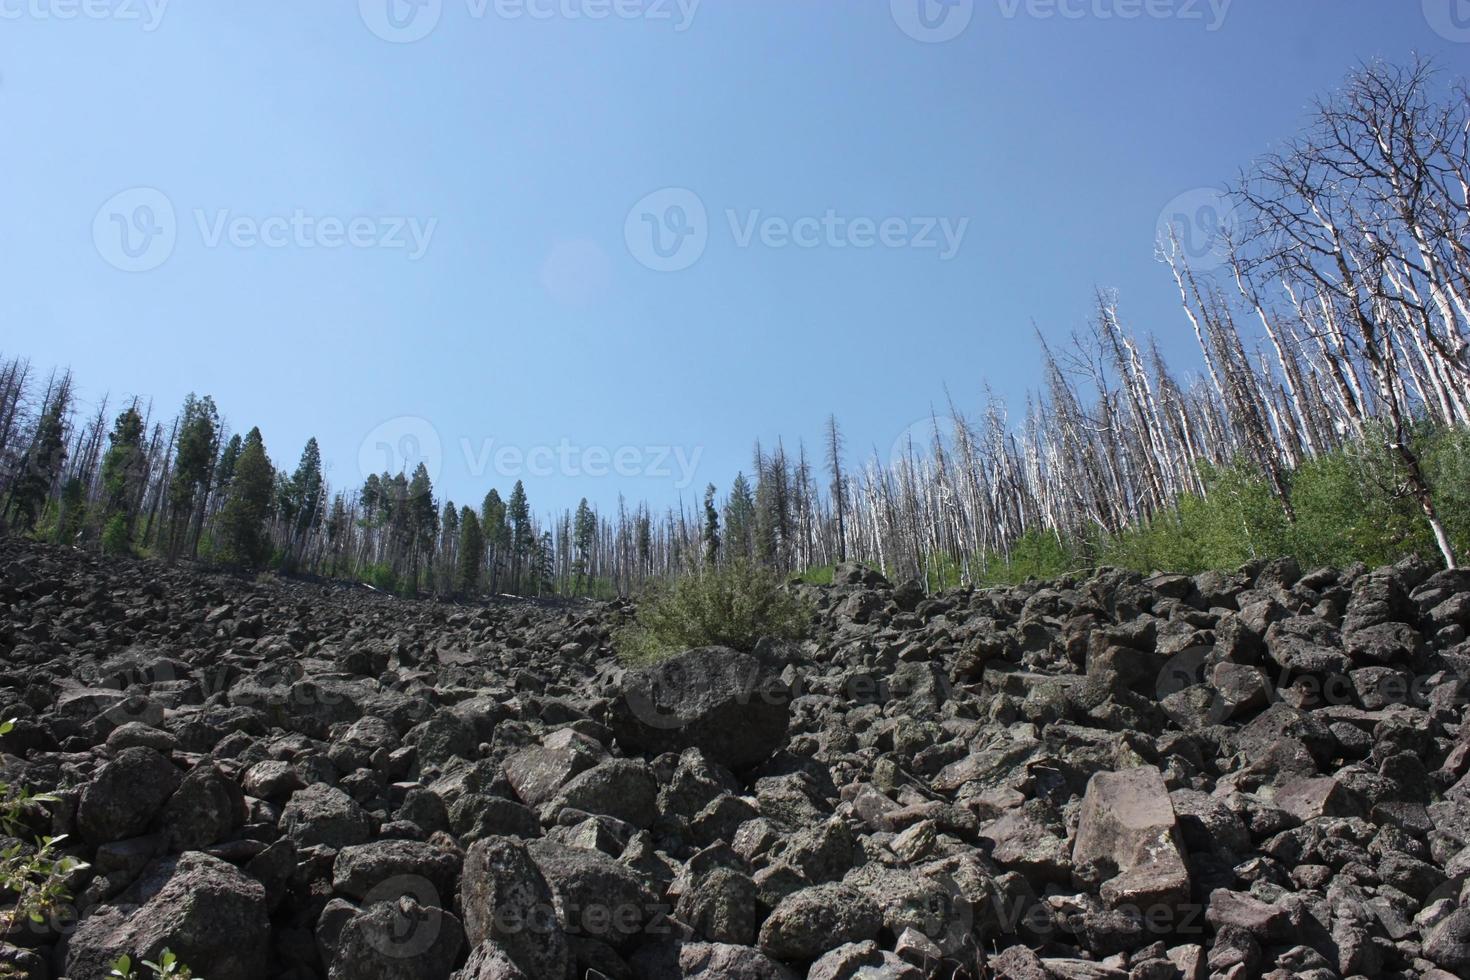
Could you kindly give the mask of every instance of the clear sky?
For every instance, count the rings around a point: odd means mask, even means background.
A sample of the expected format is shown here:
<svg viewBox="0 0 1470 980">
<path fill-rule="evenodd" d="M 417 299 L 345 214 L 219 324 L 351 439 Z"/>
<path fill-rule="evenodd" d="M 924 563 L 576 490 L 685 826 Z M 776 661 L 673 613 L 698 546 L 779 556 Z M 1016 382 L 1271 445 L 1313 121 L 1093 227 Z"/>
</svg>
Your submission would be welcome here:
<svg viewBox="0 0 1470 980">
<path fill-rule="evenodd" d="M 428 456 L 442 493 L 467 504 L 523 475 L 534 510 L 646 497 L 657 505 L 694 500 L 708 481 L 725 490 L 757 439 L 817 446 L 827 413 L 837 413 L 853 455 L 883 454 L 949 390 L 965 410 L 981 409 L 985 380 L 1019 412 L 1040 375 L 1031 324 L 1056 339 L 1087 321 L 1097 286 L 1118 288 L 1126 322 L 1156 336 L 1179 369 L 1199 363 L 1168 274 L 1153 256 L 1160 215 L 1208 213 L 1209 194 L 1254 156 L 1298 129 L 1308 104 L 1362 59 L 1426 54 L 1452 73 L 1470 73 L 1470 2 L 1422 0 L 766 0 L 262 0 L 229 3 L 152 0 L 0 0 L 0 270 L 0 351 L 75 369 L 84 406 L 145 394 L 167 418 L 190 390 L 211 394 L 234 429 L 259 425 L 277 465 L 293 465 L 307 436 L 318 436 L 335 487 L 415 450 Z"/>
</svg>

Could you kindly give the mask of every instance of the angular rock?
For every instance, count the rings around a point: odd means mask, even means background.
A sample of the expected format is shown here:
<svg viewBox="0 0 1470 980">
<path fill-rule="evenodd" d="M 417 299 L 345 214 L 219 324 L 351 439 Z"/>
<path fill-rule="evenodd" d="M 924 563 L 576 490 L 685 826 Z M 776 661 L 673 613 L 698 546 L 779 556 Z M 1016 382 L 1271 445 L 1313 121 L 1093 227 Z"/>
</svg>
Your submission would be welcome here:
<svg viewBox="0 0 1470 980">
<path fill-rule="evenodd" d="M 812 960 L 829 951 L 847 943 L 856 943 L 875 938 L 883 924 L 882 915 L 877 905 L 860 891 L 842 884 L 826 884 L 800 890 L 786 897 L 772 911 L 760 929 L 759 944 L 761 950 L 779 960 Z"/>
<path fill-rule="evenodd" d="M 265 980 L 269 975 L 270 926 L 264 887 L 225 862 L 196 851 L 156 863 L 116 901 L 102 906 L 84 917 L 66 943 L 64 957 L 67 975 L 75 980 L 101 980 L 109 975 L 111 962 L 124 953 L 135 961 L 156 960 L 166 947 L 200 976 L 216 980 Z"/>
<path fill-rule="evenodd" d="M 791 692 L 783 681 L 768 673 L 757 658 L 725 648 L 709 647 L 685 651 L 651 665 L 626 671 L 614 705 L 610 724 L 619 743 L 628 751 L 653 754 L 696 746 L 713 762 L 739 771 L 765 761 L 783 742 L 789 717 Z"/>
<path fill-rule="evenodd" d="M 1072 856 L 1074 869 L 1089 866 L 1098 869 L 1105 878 L 1100 893 L 1111 907 L 1126 904 L 1143 907 L 1158 903 L 1176 905 L 1189 900 L 1190 878 L 1184 861 L 1177 819 L 1159 769 L 1145 766 L 1119 772 L 1095 773 L 1088 782 Z"/>
<path fill-rule="evenodd" d="M 139 836 L 147 830 L 181 782 L 181 773 L 169 760 L 150 747 L 126 748 L 100 768 L 92 780 L 84 786 L 77 805 L 77 827 L 83 839 L 95 845 Z"/>
</svg>

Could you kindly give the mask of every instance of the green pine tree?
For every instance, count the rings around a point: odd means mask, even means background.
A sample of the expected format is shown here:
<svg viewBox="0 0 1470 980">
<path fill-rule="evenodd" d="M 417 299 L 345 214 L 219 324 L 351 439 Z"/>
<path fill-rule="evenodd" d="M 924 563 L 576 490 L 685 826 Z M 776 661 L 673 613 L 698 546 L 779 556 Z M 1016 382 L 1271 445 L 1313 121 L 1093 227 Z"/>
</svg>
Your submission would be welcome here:
<svg viewBox="0 0 1470 980">
<path fill-rule="evenodd" d="M 485 540 L 479 519 L 474 510 L 467 506 L 462 509 L 459 519 L 460 528 L 458 566 L 458 585 L 461 592 L 465 595 L 472 598 L 478 595 L 482 569 L 485 558 Z"/>
<path fill-rule="evenodd" d="M 217 524 L 217 544 L 219 557 L 227 563 L 251 568 L 263 566 L 271 557 L 271 544 L 267 530 L 267 522 L 271 514 L 275 472 L 267 455 L 259 429 L 253 427 L 244 440 L 226 501 L 220 512 Z"/>
</svg>

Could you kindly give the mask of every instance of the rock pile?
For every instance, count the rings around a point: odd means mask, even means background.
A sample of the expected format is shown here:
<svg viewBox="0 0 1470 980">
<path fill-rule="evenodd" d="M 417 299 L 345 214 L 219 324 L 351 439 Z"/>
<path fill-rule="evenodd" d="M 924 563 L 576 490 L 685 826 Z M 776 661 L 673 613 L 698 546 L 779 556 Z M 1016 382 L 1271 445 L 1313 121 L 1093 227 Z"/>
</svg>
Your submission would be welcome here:
<svg viewBox="0 0 1470 980">
<path fill-rule="evenodd" d="M 1191 577 L 1101 572 L 1089 578 L 935 596 L 844 566 L 831 587 L 806 587 L 816 612 L 807 642 L 689 651 L 653 667 L 626 671 L 610 646 L 629 604 L 466 606 L 400 601 L 337 585 L 243 579 L 7 542 L 0 545 L 0 712 L 18 721 L 0 743 L 0 780 L 55 794 L 59 802 L 29 809 L 20 837 L 59 832 L 88 868 L 73 874 L 71 914 L 8 928 L 0 968 L 25 977 L 103 978 L 117 954 L 152 958 L 166 945 L 208 980 L 432 978 L 1037 978 L 1109 980 L 1470 976 L 1470 729 L 1465 726 L 1470 576 L 1418 564 L 1304 572 L 1289 560 Z"/>
</svg>

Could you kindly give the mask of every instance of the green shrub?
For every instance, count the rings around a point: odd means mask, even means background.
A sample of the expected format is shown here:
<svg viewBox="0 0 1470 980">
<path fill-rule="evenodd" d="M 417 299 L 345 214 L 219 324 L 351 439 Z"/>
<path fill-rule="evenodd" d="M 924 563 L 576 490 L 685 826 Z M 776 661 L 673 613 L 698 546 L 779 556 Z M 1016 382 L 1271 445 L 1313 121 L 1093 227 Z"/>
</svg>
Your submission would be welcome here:
<svg viewBox="0 0 1470 980">
<path fill-rule="evenodd" d="M 171 950 L 164 948 L 157 962 L 143 960 L 141 965 L 148 970 L 150 980 L 165 980 L 170 977 L 179 980 L 205 980 L 195 976 L 177 957 Z M 133 969 L 131 957 L 124 954 L 112 963 L 108 977 L 112 980 L 143 980 L 142 974 Z"/>
<path fill-rule="evenodd" d="M 101 546 L 103 553 L 111 555 L 127 555 L 132 551 L 127 519 L 124 515 L 118 514 L 109 519 L 103 530 L 101 538 Z"/>
<path fill-rule="evenodd" d="M 73 857 L 58 855 L 58 847 L 66 838 L 42 836 L 30 847 L 18 840 L 0 852 L 0 888 L 14 896 L 12 905 L 0 911 L 0 933 L 9 934 L 27 922 L 42 924 L 71 899 L 66 883 L 71 874 L 87 866 Z M 32 794 L 25 789 L 0 782 L 0 831 L 12 838 L 24 832 L 31 809 L 37 804 L 56 802 L 56 797 L 44 794 Z M 0 723 L 0 737 L 13 730 L 14 720 Z"/>
<path fill-rule="evenodd" d="M 702 569 L 669 585 L 655 587 L 641 601 L 634 623 L 620 632 L 616 640 L 621 655 L 631 661 L 644 661 L 689 648 L 716 645 L 748 651 L 764 636 L 795 641 L 805 635 L 813 613 L 808 604 L 788 590 L 778 575 L 743 561 L 726 568 Z"/>
</svg>

